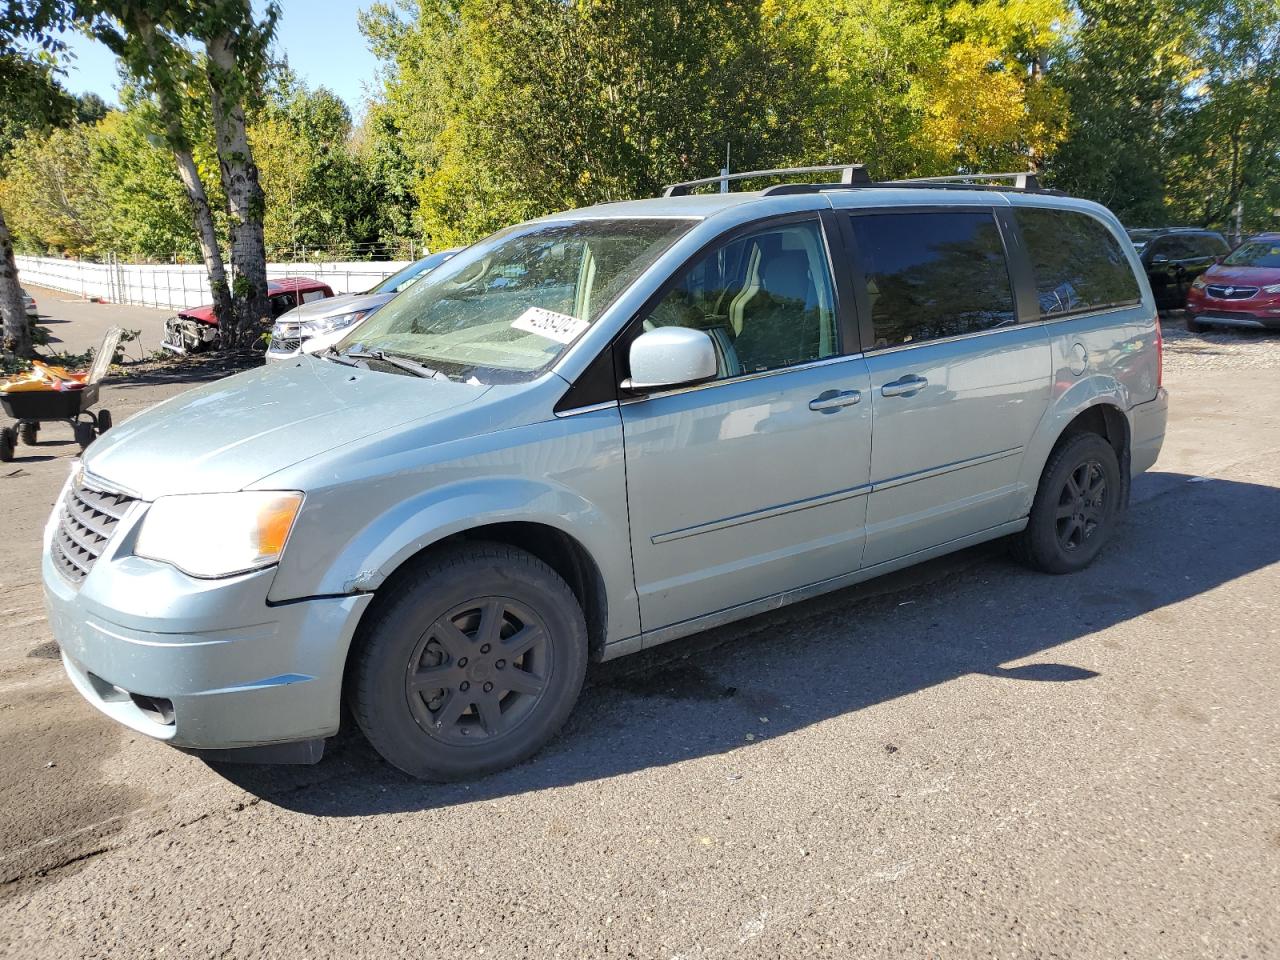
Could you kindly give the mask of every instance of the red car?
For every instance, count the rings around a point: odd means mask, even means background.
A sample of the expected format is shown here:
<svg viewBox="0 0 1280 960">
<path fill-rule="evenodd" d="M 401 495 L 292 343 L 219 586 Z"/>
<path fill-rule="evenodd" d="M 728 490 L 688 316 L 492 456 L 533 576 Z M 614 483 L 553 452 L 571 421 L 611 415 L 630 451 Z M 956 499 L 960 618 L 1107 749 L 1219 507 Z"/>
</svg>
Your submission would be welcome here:
<svg viewBox="0 0 1280 960">
<path fill-rule="evenodd" d="M 1247 240 L 1221 261 L 1199 276 L 1188 290 L 1186 327 L 1191 331 L 1199 333 L 1211 325 L 1232 326 L 1280 330 L 1280 233 L 1262 233 Z"/>
<path fill-rule="evenodd" d="M 165 321 L 163 348 L 178 353 L 195 352 L 215 346 L 221 338 L 212 303 L 184 310 Z M 301 277 L 289 277 L 267 282 L 271 311 L 271 320 L 301 304 L 335 296 L 333 290 L 326 284 L 313 279 Z"/>
</svg>

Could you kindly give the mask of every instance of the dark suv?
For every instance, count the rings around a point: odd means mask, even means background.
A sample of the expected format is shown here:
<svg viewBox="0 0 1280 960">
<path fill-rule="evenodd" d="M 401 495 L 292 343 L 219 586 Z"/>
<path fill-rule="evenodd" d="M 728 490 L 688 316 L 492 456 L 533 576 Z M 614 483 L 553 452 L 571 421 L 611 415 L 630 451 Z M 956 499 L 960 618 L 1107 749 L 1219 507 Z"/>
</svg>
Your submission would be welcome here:
<svg viewBox="0 0 1280 960">
<path fill-rule="evenodd" d="M 1159 309 L 1182 309 L 1186 307 L 1188 289 L 1197 277 L 1230 251 L 1230 246 L 1220 233 L 1200 228 L 1172 227 L 1129 229 L 1128 233 L 1140 256 Z"/>
</svg>

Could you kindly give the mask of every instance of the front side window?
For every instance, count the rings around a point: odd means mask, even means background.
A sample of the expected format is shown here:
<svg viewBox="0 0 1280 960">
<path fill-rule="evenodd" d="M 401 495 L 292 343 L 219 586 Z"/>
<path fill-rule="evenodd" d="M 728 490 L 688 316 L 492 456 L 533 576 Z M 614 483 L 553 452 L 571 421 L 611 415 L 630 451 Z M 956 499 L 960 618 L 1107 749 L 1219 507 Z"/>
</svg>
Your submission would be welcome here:
<svg viewBox="0 0 1280 960">
<path fill-rule="evenodd" d="M 1223 261 L 1225 265 L 1234 266 L 1280 268 L 1280 237 L 1274 238 L 1256 238 L 1245 242 L 1233 252 Z"/>
<path fill-rule="evenodd" d="M 962 335 L 1017 323 L 1013 297 L 1001 234 L 991 211 L 962 211 L 871 214 L 851 218 L 870 302 L 874 347 L 878 349 Z"/>
<path fill-rule="evenodd" d="M 516 382 L 531 379 L 556 361 L 652 263 L 697 221 L 684 219 L 651 219 L 551 221 L 522 224 L 501 232 L 467 249 L 423 276 L 360 325 L 337 346 L 341 352 L 355 348 L 413 360 L 454 379 L 474 379 L 484 382 Z"/>
<path fill-rule="evenodd" d="M 831 356 L 839 352 L 832 281 L 827 252 L 818 220 L 770 226 L 734 239 L 702 255 L 690 266 L 644 322 L 645 330 L 671 325 L 707 331 L 716 345 L 720 379 L 792 366 Z"/>
<path fill-rule="evenodd" d="M 1035 208 L 1018 208 L 1016 215 L 1033 268 L 1041 315 L 1047 317 L 1138 303 L 1141 298 L 1140 289 L 1128 260 L 1109 229 L 1093 216 L 1072 211 Z"/>
</svg>

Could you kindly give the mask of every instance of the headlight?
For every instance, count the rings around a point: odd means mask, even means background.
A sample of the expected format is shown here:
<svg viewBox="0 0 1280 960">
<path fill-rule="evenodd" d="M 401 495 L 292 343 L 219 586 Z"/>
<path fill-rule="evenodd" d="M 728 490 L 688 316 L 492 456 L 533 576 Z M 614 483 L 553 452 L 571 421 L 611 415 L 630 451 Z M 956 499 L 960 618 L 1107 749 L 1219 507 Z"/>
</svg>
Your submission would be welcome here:
<svg viewBox="0 0 1280 960">
<path fill-rule="evenodd" d="M 139 556 L 170 563 L 192 576 L 204 578 L 224 577 L 268 566 L 278 562 L 303 499 L 301 492 L 250 491 L 241 493 L 178 495 L 158 498 L 147 511 L 134 552 Z"/>
<path fill-rule="evenodd" d="M 369 311 L 357 311 L 352 313 L 344 314 L 307 321 L 300 324 L 300 332 L 306 335 L 316 335 L 346 328 L 356 323 L 366 315 Z"/>
<path fill-rule="evenodd" d="M 1203 277 L 1198 277 L 1192 282 L 1192 287 L 1199 290 L 1204 289 L 1207 285 Z"/>
<path fill-rule="evenodd" d="M 1280 293 L 1280 283 L 1262 287 L 1263 292 L 1270 294 L 1276 294 Z"/>
</svg>

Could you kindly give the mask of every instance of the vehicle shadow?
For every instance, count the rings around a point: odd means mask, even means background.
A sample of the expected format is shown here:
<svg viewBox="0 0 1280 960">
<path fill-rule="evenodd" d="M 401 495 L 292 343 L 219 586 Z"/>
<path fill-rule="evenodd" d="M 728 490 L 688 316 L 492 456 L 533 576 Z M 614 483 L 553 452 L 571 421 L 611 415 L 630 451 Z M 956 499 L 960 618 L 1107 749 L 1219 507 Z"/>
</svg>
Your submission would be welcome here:
<svg viewBox="0 0 1280 960">
<path fill-rule="evenodd" d="M 1126 523 L 1093 567 L 1078 574 L 1056 577 L 1033 573 L 1012 562 L 999 544 L 986 545 L 833 594 L 592 668 L 575 713 L 561 736 L 531 761 L 466 785 L 416 782 L 380 761 L 356 731 L 345 728 L 316 767 L 265 767 L 219 764 L 216 772 L 262 799 L 286 808 L 319 816 L 375 815 L 448 806 L 644 771 L 689 759 L 732 751 L 975 673 L 1011 683 L 1088 683 L 1098 673 L 1053 651 L 1064 644 L 1136 618 L 1149 618 L 1152 649 L 1131 647 L 1129 657 L 1144 658 L 1157 651 L 1160 626 L 1178 615 L 1166 609 L 1280 560 L 1280 537 L 1259 517 L 1280 517 L 1280 488 L 1156 472 L 1138 479 Z M 899 744 L 873 744 L 853 739 L 849 750 L 898 750 Z"/>
</svg>

